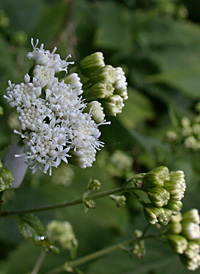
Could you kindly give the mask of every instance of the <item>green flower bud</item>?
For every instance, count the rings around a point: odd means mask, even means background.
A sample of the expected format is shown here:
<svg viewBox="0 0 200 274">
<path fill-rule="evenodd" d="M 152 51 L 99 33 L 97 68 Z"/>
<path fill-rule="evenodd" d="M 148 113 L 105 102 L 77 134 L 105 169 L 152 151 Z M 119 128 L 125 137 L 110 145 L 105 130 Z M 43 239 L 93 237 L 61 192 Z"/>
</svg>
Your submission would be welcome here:
<svg viewBox="0 0 200 274">
<path fill-rule="evenodd" d="M 76 73 L 72 73 L 68 75 L 64 78 L 64 82 L 67 84 L 70 84 L 72 89 L 74 89 L 78 95 L 82 93 L 82 85 L 79 75 Z"/>
<path fill-rule="evenodd" d="M 180 258 L 181 260 L 188 270 L 190 270 L 195 271 L 200 265 L 200 255 L 198 254 L 197 254 L 192 258 L 191 259 L 189 258 L 184 254 L 180 256 Z"/>
<path fill-rule="evenodd" d="M 99 190 L 101 187 L 101 183 L 96 179 L 92 180 L 92 178 L 88 184 L 88 185 L 87 189 L 91 191 L 94 190 Z"/>
<path fill-rule="evenodd" d="M 124 99 L 122 100 L 126 100 L 128 99 L 127 88 L 127 84 L 125 74 L 122 68 L 121 67 L 117 67 L 116 70 L 116 80 L 114 84 L 115 91 L 114 92 L 114 93 L 119 95 Z"/>
<path fill-rule="evenodd" d="M 158 216 L 158 218 L 159 224 L 163 225 L 167 225 L 168 224 L 170 220 L 172 215 L 172 211 L 166 208 L 161 208 L 162 212 L 162 214 Z"/>
<path fill-rule="evenodd" d="M 14 179 L 13 175 L 11 173 L 8 169 L 4 167 L 1 167 L 0 170 L 0 192 L 10 188 L 12 186 Z M 2 166 L 2 162 L 1 165 Z"/>
<path fill-rule="evenodd" d="M 191 258 L 195 257 L 195 255 L 199 253 L 200 249 L 200 246 L 196 243 L 192 241 L 189 241 L 188 244 L 187 248 L 184 252 L 184 253 L 189 259 L 193 259 Z"/>
<path fill-rule="evenodd" d="M 70 250 L 71 252 L 75 250 L 73 249 L 76 249 L 78 245 L 78 242 L 73 231 L 73 229 L 70 223 L 66 221 L 59 221 L 53 220 L 47 224 L 47 234 L 51 241 L 59 243 L 62 247 L 64 249 Z"/>
<path fill-rule="evenodd" d="M 104 120 L 105 116 L 104 111 L 103 113 L 103 108 L 99 102 L 97 101 L 93 101 L 89 103 L 88 103 L 85 109 L 84 108 L 84 112 L 89 113 L 91 114 L 92 118 L 97 124 L 102 122 Z"/>
<path fill-rule="evenodd" d="M 144 188 L 150 188 L 158 186 L 160 187 L 164 186 L 164 181 L 168 179 L 169 177 L 169 171 L 167 167 L 163 166 L 155 168 L 154 169 L 147 173 L 144 177 Z"/>
<path fill-rule="evenodd" d="M 172 217 L 170 221 L 171 222 L 177 222 L 177 223 L 182 221 L 182 214 L 180 213 L 176 214 L 178 215 L 172 216 Z"/>
<path fill-rule="evenodd" d="M 115 201 L 116 205 L 118 206 L 116 207 L 121 207 L 125 206 L 126 198 L 126 197 L 122 195 L 120 196 L 112 195 L 108 196 L 114 201 Z"/>
<path fill-rule="evenodd" d="M 186 189 L 186 186 L 184 177 L 184 173 L 181 171 L 175 171 L 170 173 L 170 179 L 165 181 L 164 186 L 164 187 L 170 194 L 171 199 L 179 201 L 184 197 L 184 193 Z"/>
<path fill-rule="evenodd" d="M 122 112 L 122 108 L 124 107 L 123 98 L 118 95 L 113 95 L 109 97 L 108 97 L 105 102 L 104 105 L 105 110 L 108 114 L 112 116 L 116 116 L 117 114 Z"/>
<path fill-rule="evenodd" d="M 92 76 L 96 71 L 105 66 L 103 54 L 101 52 L 97 52 L 88 56 L 81 60 L 80 65 L 80 69 L 83 74 L 84 75 L 89 78 L 92 77 Z"/>
<path fill-rule="evenodd" d="M 167 225 L 171 217 L 172 212 L 170 210 L 162 208 L 159 208 L 150 204 L 146 204 L 144 207 L 144 213 L 147 220 L 150 224 L 156 224 L 158 223 L 162 225 Z"/>
<path fill-rule="evenodd" d="M 109 83 L 104 83 L 100 82 L 96 84 L 95 84 L 88 88 L 85 85 L 84 88 L 85 92 L 83 93 L 85 99 L 86 97 L 86 100 L 91 100 L 102 99 L 107 98 L 112 95 L 114 91 L 114 87 Z"/>
<path fill-rule="evenodd" d="M 184 221 L 182 221 L 182 233 L 187 239 L 191 240 L 195 239 L 199 239 L 200 237 L 200 228 L 198 224 L 190 222 Z"/>
<path fill-rule="evenodd" d="M 183 221 L 186 222 L 191 222 L 196 224 L 200 224 L 200 218 L 199 213 L 197 209 L 192 209 L 183 214 Z"/>
<path fill-rule="evenodd" d="M 164 189 L 165 188 L 159 187 L 155 187 L 151 188 L 148 192 L 148 195 L 150 200 L 154 205 L 158 207 L 162 207 L 167 204 L 170 198 L 170 196 L 169 192 Z"/>
<path fill-rule="evenodd" d="M 182 227 L 181 223 L 177 222 L 170 222 L 169 226 L 168 227 L 168 232 L 172 233 L 173 234 L 178 234 L 182 231 Z"/>
<path fill-rule="evenodd" d="M 172 214 L 178 214 L 182 208 L 183 205 L 181 201 L 177 201 L 177 200 L 170 199 L 170 200 L 167 205 L 166 207 L 172 211 Z"/>
<path fill-rule="evenodd" d="M 99 82 L 105 83 L 109 83 L 113 85 L 115 83 L 116 79 L 116 69 L 114 68 L 110 65 L 107 65 L 100 68 L 101 69 L 96 70 L 95 74 L 90 78 L 89 83 L 94 84 L 101 83 Z"/>
<path fill-rule="evenodd" d="M 185 253 L 184 252 L 187 248 L 188 243 L 186 239 L 182 236 L 178 235 L 169 235 L 167 238 L 168 241 L 171 246 L 177 253 L 181 254 Z"/>
</svg>

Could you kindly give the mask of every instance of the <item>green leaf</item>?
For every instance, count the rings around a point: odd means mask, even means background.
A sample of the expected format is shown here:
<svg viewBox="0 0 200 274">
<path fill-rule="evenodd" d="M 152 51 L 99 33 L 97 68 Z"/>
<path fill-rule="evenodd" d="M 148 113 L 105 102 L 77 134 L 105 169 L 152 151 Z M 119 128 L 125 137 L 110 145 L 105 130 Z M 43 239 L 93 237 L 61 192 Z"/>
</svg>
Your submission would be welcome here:
<svg viewBox="0 0 200 274">
<path fill-rule="evenodd" d="M 129 9 L 124 8 L 120 5 L 117 4 L 113 2 L 108 2 L 99 5 L 99 27 L 97 28 L 94 43 L 97 47 L 105 47 L 111 49 L 125 49 L 132 48 L 132 36 L 131 31 L 129 28 L 129 24 L 130 14 L 128 10 Z"/>
<path fill-rule="evenodd" d="M 14 178 L 12 174 L 7 168 L 0 166 L 0 192 L 10 188 L 11 187 L 14 180 Z M 1 165 L 1 161 L 0 163 Z"/>
<path fill-rule="evenodd" d="M 127 129 L 131 129 L 135 127 L 137 123 L 147 120 L 150 120 L 154 118 L 155 114 L 154 112 L 153 105 L 149 99 L 146 96 L 140 92 L 134 89 L 134 90 L 130 88 L 128 93 L 129 97 L 127 101 L 125 101 L 125 106 L 122 112 L 118 117 L 118 119 L 122 122 L 123 126 L 127 128 Z"/>
<path fill-rule="evenodd" d="M 18 227 L 21 233 L 25 239 L 27 239 L 32 240 L 35 245 L 41 246 L 45 247 L 46 250 L 51 250 L 55 252 L 58 252 L 58 249 L 51 244 L 47 236 L 46 235 L 44 226 L 38 218 L 32 214 L 27 214 L 23 215 L 20 215 L 18 218 Z"/>
</svg>

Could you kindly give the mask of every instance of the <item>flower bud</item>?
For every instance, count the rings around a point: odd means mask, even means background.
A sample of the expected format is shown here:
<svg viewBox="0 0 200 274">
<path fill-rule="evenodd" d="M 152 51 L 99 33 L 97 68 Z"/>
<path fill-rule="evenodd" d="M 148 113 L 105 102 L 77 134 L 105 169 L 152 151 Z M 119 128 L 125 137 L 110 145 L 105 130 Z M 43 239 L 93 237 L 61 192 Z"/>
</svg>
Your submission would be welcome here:
<svg viewBox="0 0 200 274">
<path fill-rule="evenodd" d="M 125 206 L 126 198 L 126 197 L 122 195 L 120 196 L 112 195 L 108 196 L 114 201 L 115 201 L 116 205 L 118 206 L 116 207 L 121 207 Z"/>
<path fill-rule="evenodd" d="M 107 98 L 112 95 L 114 91 L 114 87 L 109 83 L 104 83 L 100 82 L 100 83 L 95 84 L 91 86 L 88 89 L 85 85 L 84 91 L 85 90 L 84 94 L 83 94 L 85 99 L 86 97 L 86 100 L 91 100 L 102 99 Z"/>
<path fill-rule="evenodd" d="M 162 207 L 167 204 L 170 198 L 170 196 L 169 192 L 164 189 L 165 188 L 159 187 L 155 187 L 151 188 L 148 192 L 148 194 L 149 198 L 154 205 L 158 207 Z"/>
<path fill-rule="evenodd" d="M 167 205 L 166 207 L 172 211 L 172 214 L 176 214 L 179 213 L 182 208 L 183 205 L 181 201 L 177 201 L 177 200 L 170 199 L 170 200 Z"/>
<path fill-rule="evenodd" d="M 119 95 L 124 99 L 122 100 L 126 100 L 128 99 L 127 88 L 127 84 L 125 74 L 121 67 L 117 67 L 116 70 L 116 80 L 114 84 L 115 91 L 114 93 Z"/>
<path fill-rule="evenodd" d="M 2 164 L 1 162 L 0 173 L 0 192 L 10 188 L 12 186 L 14 179 L 13 175 L 12 174 L 7 168 L 3 167 L 2 168 Z"/>
<path fill-rule="evenodd" d="M 170 210 L 162 208 L 159 208 L 150 204 L 146 204 L 144 207 L 144 213 L 147 220 L 150 224 L 156 224 L 158 223 L 162 225 L 167 225 L 170 219 L 171 215 L 172 212 Z"/>
<path fill-rule="evenodd" d="M 90 113 L 90 116 L 91 114 L 93 120 L 97 123 L 101 123 L 104 120 L 105 116 L 104 111 L 103 113 L 103 108 L 99 102 L 97 101 L 91 101 L 91 102 L 87 104 L 86 109 L 85 107 L 84 112 Z"/>
<path fill-rule="evenodd" d="M 169 242 L 171 246 L 177 253 L 182 254 L 183 254 L 186 249 L 188 244 L 187 240 L 183 236 L 177 235 L 169 235 L 167 238 L 167 239 Z"/>
<path fill-rule="evenodd" d="M 62 247 L 64 249 L 70 250 L 70 252 L 72 252 L 77 248 L 78 244 L 78 242 L 73 231 L 73 229 L 70 223 L 66 221 L 61 221 L 51 220 L 47 225 L 47 234 L 50 239 L 54 242 L 58 242 Z"/>
<path fill-rule="evenodd" d="M 182 221 L 182 233 L 187 239 L 191 240 L 200 238 L 200 228 L 198 224 L 190 222 L 184 221 Z"/>
<path fill-rule="evenodd" d="M 109 83 L 113 85 L 116 80 L 116 69 L 114 68 L 110 65 L 106 65 L 95 71 L 95 74 L 90 78 L 89 83 L 95 84 L 100 82 L 105 83 Z"/>
<path fill-rule="evenodd" d="M 74 89 L 74 90 L 78 96 L 79 95 L 82 94 L 83 90 L 82 92 L 82 84 L 78 74 L 76 73 L 72 73 L 68 75 L 64 78 L 64 82 L 67 84 L 71 85 L 71 88 Z"/>
<path fill-rule="evenodd" d="M 124 107 L 123 98 L 118 95 L 113 95 L 109 97 L 108 97 L 105 102 L 104 105 L 105 110 L 108 114 L 112 116 L 116 116 L 117 114 L 122 112 L 122 108 Z"/>
<path fill-rule="evenodd" d="M 168 227 L 168 232 L 172 233 L 173 234 L 178 234 L 182 231 L 182 227 L 181 223 L 177 222 L 170 222 L 169 226 Z"/>
<path fill-rule="evenodd" d="M 177 222 L 177 223 L 182 221 L 182 214 L 180 213 L 176 214 L 178 215 L 172 216 L 172 217 L 170 221 L 171 222 Z"/>
<path fill-rule="evenodd" d="M 189 258 L 184 254 L 180 256 L 181 260 L 188 270 L 190 270 L 195 271 L 200 265 L 200 255 L 198 254 L 197 254 L 192 258 L 191 259 Z"/>
<path fill-rule="evenodd" d="M 195 257 L 195 255 L 199 253 L 200 249 L 200 246 L 196 243 L 193 241 L 189 241 L 188 244 L 187 248 L 184 252 L 184 253 L 188 258 L 193 259 L 191 258 Z"/>
<path fill-rule="evenodd" d="M 187 222 L 191 222 L 196 224 L 200 224 L 200 218 L 199 213 L 197 209 L 192 209 L 183 214 L 183 219 L 184 223 L 185 221 Z"/>
<path fill-rule="evenodd" d="M 169 178 L 169 171 L 167 167 L 163 166 L 155 168 L 154 169 L 147 173 L 144 177 L 144 188 L 148 188 L 155 187 L 159 186 L 160 187 L 164 186 L 164 181 Z"/>
<path fill-rule="evenodd" d="M 184 194 L 186 187 L 184 176 L 184 173 L 181 171 L 175 171 L 170 173 L 170 179 L 165 181 L 164 186 L 164 187 L 170 194 L 171 199 L 179 201 L 184 197 Z"/>
<path fill-rule="evenodd" d="M 99 190 L 101 187 L 101 183 L 96 179 L 92 180 L 92 178 L 88 184 L 88 185 L 87 189 L 91 191 L 94 190 Z"/>
<path fill-rule="evenodd" d="M 86 57 L 80 61 L 80 69 L 83 74 L 84 75 L 89 78 L 99 69 L 105 66 L 103 54 L 100 52 L 96 52 Z"/>
</svg>

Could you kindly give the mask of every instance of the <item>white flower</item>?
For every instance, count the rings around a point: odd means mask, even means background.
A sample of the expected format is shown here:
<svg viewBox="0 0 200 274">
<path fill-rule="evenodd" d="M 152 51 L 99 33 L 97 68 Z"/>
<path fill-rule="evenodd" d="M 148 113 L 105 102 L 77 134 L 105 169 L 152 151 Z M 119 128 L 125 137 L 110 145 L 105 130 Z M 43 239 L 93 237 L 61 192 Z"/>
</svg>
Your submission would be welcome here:
<svg viewBox="0 0 200 274">
<path fill-rule="evenodd" d="M 108 123 L 103 120 L 98 125 L 92 118 L 91 113 L 85 113 L 84 110 L 87 105 L 80 95 L 83 93 L 81 80 L 76 73 L 69 74 L 62 81 L 57 78 L 55 73 L 63 70 L 67 72 L 67 66 L 71 63 L 61 59 L 55 52 L 55 48 L 52 52 L 43 49 L 43 43 L 40 48 L 37 48 L 38 40 L 35 46 L 32 41 L 33 51 L 28 54 L 28 58 L 35 60 L 35 66 L 31 75 L 26 74 L 24 78 L 24 83 L 14 85 L 9 80 L 9 86 L 5 97 L 12 107 L 16 107 L 19 114 L 19 119 L 23 133 L 15 131 L 15 133 L 19 134 L 23 140 L 24 146 L 24 154 L 26 157 L 26 162 L 34 173 L 39 169 L 51 175 L 52 171 L 52 167 L 58 167 L 63 160 L 65 163 L 74 162 L 81 168 L 91 167 L 93 162 L 95 161 L 96 151 L 100 149 L 104 144 L 98 140 L 101 134 L 98 127 Z"/>
<path fill-rule="evenodd" d="M 41 44 L 40 48 L 37 48 L 39 41 L 37 38 L 36 43 L 34 46 L 33 39 L 31 39 L 31 43 L 33 47 L 33 51 L 28 53 L 27 55 L 28 59 L 32 59 L 34 60 L 36 65 L 40 65 L 47 66 L 50 68 L 52 68 L 56 71 L 54 72 L 66 71 L 67 73 L 67 68 L 69 64 L 73 64 L 73 62 L 67 62 L 67 59 L 72 56 L 70 55 L 68 55 L 66 59 L 62 61 L 59 54 L 55 54 L 55 52 L 57 48 L 55 47 L 51 53 L 49 50 L 44 50 L 44 44 Z"/>
</svg>

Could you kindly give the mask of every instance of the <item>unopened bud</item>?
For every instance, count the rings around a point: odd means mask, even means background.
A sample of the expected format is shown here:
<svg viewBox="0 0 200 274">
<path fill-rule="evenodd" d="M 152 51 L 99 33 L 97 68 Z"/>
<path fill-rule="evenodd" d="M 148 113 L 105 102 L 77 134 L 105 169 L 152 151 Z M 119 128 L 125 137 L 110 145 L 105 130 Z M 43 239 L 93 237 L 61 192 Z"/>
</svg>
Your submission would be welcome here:
<svg viewBox="0 0 200 274">
<path fill-rule="evenodd" d="M 179 234 L 182 230 L 182 226 L 181 223 L 173 222 L 169 224 L 168 228 L 168 232 L 175 234 Z"/>
<path fill-rule="evenodd" d="M 150 224 L 156 224 L 158 223 L 162 225 L 167 225 L 171 217 L 171 211 L 167 209 L 161 208 L 156 207 L 151 204 L 146 204 L 144 207 L 144 213 L 147 220 Z"/>
<path fill-rule="evenodd" d="M 188 270 L 190 270 L 194 271 L 199 268 L 200 264 L 200 254 L 197 254 L 191 258 L 188 257 L 184 254 L 180 256 L 181 260 Z"/>
<path fill-rule="evenodd" d="M 126 100 L 128 99 L 127 88 L 127 84 L 125 74 L 121 67 L 117 67 L 116 70 L 116 80 L 114 84 L 115 90 L 115 92 L 114 93 L 119 95 L 124 99 L 122 100 Z"/>
<path fill-rule="evenodd" d="M 149 198 L 154 205 L 158 207 L 162 207 L 166 205 L 167 205 L 168 202 L 170 198 L 170 195 L 168 191 L 161 187 L 155 187 L 151 188 L 148 192 L 148 194 Z"/>
<path fill-rule="evenodd" d="M 89 78 L 99 69 L 105 66 L 103 54 L 100 52 L 96 52 L 86 57 L 80 61 L 80 69 L 83 74 L 84 75 Z"/>
<path fill-rule="evenodd" d="M 171 222 L 181 222 L 182 220 L 182 214 L 180 213 L 176 214 L 178 215 L 172 216 L 172 217 L 170 221 Z"/>
<path fill-rule="evenodd" d="M 72 73 L 68 75 L 64 78 L 64 82 L 67 84 L 70 84 L 72 89 L 78 94 L 76 95 L 80 95 L 83 91 L 82 90 L 82 85 L 79 75 L 76 73 Z"/>
<path fill-rule="evenodd" d="M 100 83 L 100 82 L 105 83 L 109 83 L 113 85 L 116 80 L 116 72 L 115 67 L 114 69 L 111 65 L 107 65 L 100 68 L 100 69 L 96 71 L 94 75 L 90 78 L 89 82 L 93 84 Z"/>
<path fill-rule="evenodd" d="M 120 196 L 112 195 L 108 196 L 114 201 L 115 201 L 116 205 L 118 206 L 116 207 L 121 207 L 125 206 L 126 198 L 126 197 L 122 195 Z"/>
<path fill-rule="evenodd" d="M 8 169 L 4 167 L 1 167 L 0 170 L 0 192 L 10 188 L 12 186 L 14 179 L 13 175 L 11 173 Z M 2 164 L 0 165 L 2 166 Z"/>
<path fill-rule="evenodd" d="M 109 83 L 100 83 L 102 82 L 95 84 L 88 88 L 85 85 L 84 90 L 85 90 L 84 94 L 83 94 L 86 99 L 87 100 L 91 100 L 102 99 L 107 98 L 112 95 L 114 91 L 114 87 Z"/>
<path fill-rule="evenodd" d="M 200 218 L 199 213 L 197 209 L 192 209 L 183 214 L 183 221 L 190 222 L 198 224 L 200 224 Z"/>
<path fill-rule="evenodd" d="M 93 101 L 89 103 L 88 103 L 85 109 L 84 108 L 84 112 L 90 113 L 90 116 L 91 114 L 93 120 L 97 123 L 100 123 L 104 120 L 105 116 L 104 111 L 103 113 L 103 108 L 99 102 L 97 101 Z"/>
<path fill-rule="evenodd" d="M 182 221 L 182 233 L 187 239 L 191 240 L 195 239 L 199 239 L 200 237 L 200 228 L 198 224 L 190 222 L 189 223 L 186 221 Z"/>
<path fill-rule="evenodd" d="M 118 95 L 113 95 L 109 97 L 108 97 L 105 102 L 104 105 L 105 110 L 108 114 L 112 116 L 116 116 L 117 114 L 122 112 L 122 108 L 124 107 L 123 98 Z"/>
<path fill-rule="evenodd" d="M 167 208 L 171 210 L 173 214 L 178 214 L 182 208 L 183 205 L 181 201 L 173 200 L 171 198 L 167 205 Z"/>
<path fill-rule="evenodd" d="M 184 253 L 187 257 L 191 259 L 197 255 L 195 254 L 198 254 L 200 250 L 200 246 L 196 243 L 193 241 L 189 241 L 188 244 L 187 248 L 184 252 Z"/>
<path fill-rule="evenodd" d="M 92 180 L 90 180 L 89 184 L 88 182 L 88 186 L 87 189 L 91 191 L 94 190 L 99 190 L 101 187 L 101 183 L 96 179 Z"/>
<path fill-rule="evenodd" d="M 144 176 L 144 188 L 150 188 L 159 186 L 160 187 L 164 186 L 164 181 L 169 178 L 169 172 L 168 168 L 164 166 L 160 166 L 160 167 L 155 168 L 149 172 Z"/>
<path fill-rule="evenodd" d="M 182 236 L 178 235 L 169 235 L 167 238 L 167 239 L 169 242 L 171 246 L 177 253 L 181 254 L 185 253 L 184 252 L 187 248 L 188 243 L 186 239 Z"/>
</svg>

